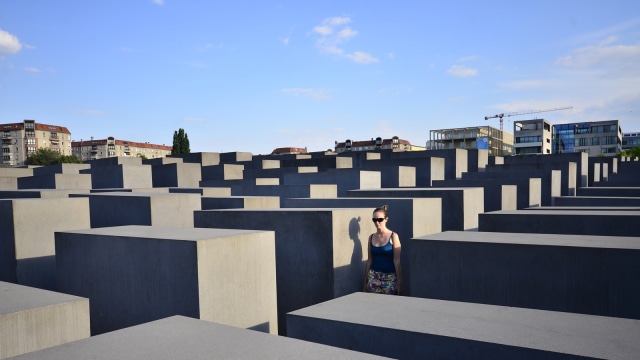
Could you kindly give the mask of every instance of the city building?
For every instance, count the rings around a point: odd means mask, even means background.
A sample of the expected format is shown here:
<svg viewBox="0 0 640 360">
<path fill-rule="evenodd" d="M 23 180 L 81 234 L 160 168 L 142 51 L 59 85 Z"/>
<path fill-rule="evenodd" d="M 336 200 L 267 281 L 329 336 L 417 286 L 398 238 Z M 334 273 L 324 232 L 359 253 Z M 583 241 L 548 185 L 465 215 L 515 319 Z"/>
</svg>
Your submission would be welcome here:
<svg viewBox="0 0 640 360">
<path fill-rule="evenodd" d="M 531 119 L 533 120 L 515 121 L 513 122 L 514 140 L 514 155 L 537 154 L 552 154 L 552 142 L 553 136 L 551 123 L 543 119 Z"/>
<path fill-rule="evenodd" d="M 622 139 L 622 150 L 629 150 L 635 147 L 640 147 L 640 133 L 624 133 Z"/>
<path fill-rule="evenodd" d="M 489 155 L 500 156 L 510 155 L 513 151 L 514 143 L 514 135 L 490 126 L 476 126 L 478 127 L 455 128 L 449 129 L 431 130 L 427 148 L 431 150 L 446 149 L 481 149 L 488 150 Z"/>
<path fill-rule="evenodd" d="M 349 138 L 344 142 L 335 141 L 335 152 L 340 153 L 350 151 L 364 151 L 381 150 L 404 151 L 414 151 L 415 149 L 408 140 L 399 139 L 396 135 L 389 139 L 382 139 L 380 136 L 375 139 L 360 141 L 353 141 Z"/>
<path fill-rule="evenodd" d="M 62 126 L 37 123 L 33 120 L 25 120 L 21 123 L 0 124 L 0 128 L 2 131 L 2 160 L 1 164 L 10 166 L 25 165 L 28 157 L 40 148 L 45 148 L 59 153 L 62 155 L 71 155 L 71 134 L 67 128 Z"/>
<path fill-rule="evenodd" d="M 171 154 L 172 146 L 158 145 L 145 142 L 145 143 L 122 140 L 118 140 L 113 137 L 109 137 L 101 140 L 96 140 L 92 138 L 88 140 L 73 141 L 71 144 L 72 154 L 84 161 L 113 157 L 143 157 L 149 159 L 166 157 Z"/>
<path fill-rule="evenodd" d="M 616 156 L 622 149 L 622 141 L 623 137 L 621 128 L 618 120 L 606 120 L 608 121 L 586 122 L 574 123 L 553 125 L 553 148 L 552 153 L 587 152 L 591 157 L 600 156 Z"/>
<path fill-rule="evenodd" d="M 275 155 L 294 154 L 298 155 L 301 154 L 307 154 L 308 152 L 306 146 L 305 148 L 287 147 L 280 147 L 282 148 L 277 148 L 272 151 L 271 155 Z"/>
</svg>

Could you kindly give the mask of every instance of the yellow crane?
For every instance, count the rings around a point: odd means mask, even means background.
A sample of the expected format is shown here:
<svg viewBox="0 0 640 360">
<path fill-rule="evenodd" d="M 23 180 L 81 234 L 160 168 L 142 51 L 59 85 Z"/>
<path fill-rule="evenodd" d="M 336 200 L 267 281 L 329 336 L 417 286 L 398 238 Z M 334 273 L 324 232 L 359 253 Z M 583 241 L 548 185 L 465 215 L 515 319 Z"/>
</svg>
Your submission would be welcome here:
<svg viewBox="0 0 640 360">
<path fill-rule="evenodd" d="M 503 131 L 503 117 L 507 117 L 523 115 L 537 113 L 548 112 L 553 111 L 564 110 L 574 108 L 571 106 L 567 107 L 555 108 L 550 109 L 538 110 L 525 111 L 519 112 L 504 113 L 498 114 L 491 116 L 485 116 L 485 120 L 487 120 L 493 118 L 499 118 L 500 122 L 500 130 Z"/>
</svg>

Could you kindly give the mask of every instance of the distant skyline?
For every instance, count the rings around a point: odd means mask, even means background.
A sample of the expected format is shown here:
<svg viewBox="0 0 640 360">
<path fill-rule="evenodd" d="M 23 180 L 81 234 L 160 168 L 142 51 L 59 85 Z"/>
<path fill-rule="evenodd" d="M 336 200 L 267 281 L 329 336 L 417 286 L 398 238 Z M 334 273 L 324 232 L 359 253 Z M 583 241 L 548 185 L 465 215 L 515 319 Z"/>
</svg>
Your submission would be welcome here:
<svg viewBox="0 0 640 360">
<path fill-rule="evenodd" d="M 39 1 L 0 1 L 0 123 L 18 123 L 25 119 L 68 127 L 74 140 L 113 136 L 117 139 L 171 145 L 174 131 L 183 128 L 188 134 L 192 151 L 269 153 L 277 147 L 306 147 L 310 151 L 332 150 L 335 141 L 399 137 L 421 147 L 427 143 L 430 130 L 489 125 L 499 129 L 499 119 L 483 119 L 496 114 L 573 106 L 569 109 L 504 119 L 504 128 L 511 133 L 514 120 L 545 118 L 554 124 L 619 119 L 623 132 L 640 132 L 640 1 L 539 1 L 526 3 L 501 1 L 422 2 L 418 1 L 276 2 L 247 1 L 221 2 L 187 0 Z"/>
</svg>

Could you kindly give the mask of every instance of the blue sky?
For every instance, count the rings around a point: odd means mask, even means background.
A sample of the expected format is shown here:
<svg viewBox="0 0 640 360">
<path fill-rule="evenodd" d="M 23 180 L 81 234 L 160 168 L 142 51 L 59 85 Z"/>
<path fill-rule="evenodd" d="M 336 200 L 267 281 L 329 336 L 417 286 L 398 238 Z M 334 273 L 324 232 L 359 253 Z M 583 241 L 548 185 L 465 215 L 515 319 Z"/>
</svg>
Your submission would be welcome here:
<svg viewBox="0 0 640 360">
<path fill-rule="evenodd" d="M 68 127 L 74 140 L 114 136 L 118 139 L 171 145 L 174 130 L 185 128 L 193 151 L 270 153 L 275 147 L 307 147 L 310 152 L 330 149 L 338 141 L 398 136 L 423 147 L 434 129 L 487 125 L 499 127 L 498 119 L 484 120 L 486 115 L 572 106 L 572 109 L 535 114 L 554 123 L 619 119 L 624 133 L 640 130 L 640 1 L 408 1 L 291 1 L 119 0 L 72 1 L 0 0 L 0 124 L 29 120 Z M 512 129 L 513 121 L 534 118 L 530 116 L 505 118 L 504 129 Z"/>
</svg>

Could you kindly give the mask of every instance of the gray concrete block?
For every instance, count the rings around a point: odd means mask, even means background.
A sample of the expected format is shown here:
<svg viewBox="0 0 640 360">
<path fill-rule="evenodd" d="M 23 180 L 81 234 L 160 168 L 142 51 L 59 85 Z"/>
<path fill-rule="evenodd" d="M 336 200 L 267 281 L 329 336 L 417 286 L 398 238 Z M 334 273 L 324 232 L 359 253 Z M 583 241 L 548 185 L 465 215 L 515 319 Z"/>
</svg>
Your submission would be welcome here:
<svg viewBox="0 0 640 360">
<path fill-rule="evenodd" d="M 509 164 L 494 166 L 488 166 L 486 169 L 487 172 L 498 172 L 501 177 L 506 173 L 512 173 L 519 177 L 523 177 L 522 174 L 530 174 L 525 177 L 539 177 L 543 179 L 550 175 L 552 176 L 552 182 L 555 173 L 560 171 L 560 196 L 575 196 L 578 184 L 577 180 L 578 176 L 578 170 L 576 162 L 568 162 L 566 163 L 554 163 L 548 164 L 544 163 L 524 164 Z"/>
<path fill-rule="evenodd" d="M 32 176 L 34 167 L 0 167 L 0 177 L 15 177 L 15 178 L 19 177 Z"/>
<path fill-rule="evenodd" d="M 627 207 L 640 206 L 640 197 L 616 197 L 594 196 L 577 196 L 573 197 L 558 197 L 554 198 L 554 205 L 566 207 L 568 206 L 577 207 Z"/>
<path fill-rule="evenodd" d="M 272 209 L 268 210 L 217 210 L 195 211 L 195 227 L 213 228 L 275 230 L 276 250 L 276 274 L 277 278 L 279 333 L 285 335 L 285 313 L 356 291 L 362 290 L 364 267 L 363 253 L 367 248 L 368 239 L 362 227 L 370 223 L 372 209 Z"/>
<path fill-rule="evenodd" d="M 402 155 L 402 153 L 397 153 L 393 155 L 389 155 L 391 159 L 405 156 L 423 156 L 444 158 L 445 167 L 445 175 L 444 180 L 453 179 L 458 179 L 462 178 L 462 173 L 469 172 L 468 151 L 464 149 L 447 149 L 445 150 L 432 150 L 424 151 L 424 155 L 420 152 L 416 152 L 416 155 L 405 153 L 408 155 Z"/>
<path fill-rule="evenodd" d="M 409 265 L 411 251 L 409 238 L 418 236 L 441 232 L 442 216 L 441 211 L 442 207 L 440 198 L 398 198 L 394 199 L 385 199 L 384 204 L 388 205 L 390 214 L 388 227 L 398 234 L 402 246 L 401 259 L 403 278 L 403 294 L 411 296 L 410 279 L 411 275 Z M 369 209 L 372 214 L 374 209 L 383 205 L 379 198 L 347 198 L 325 199 L 301 199 L 283 199 L 284 208 L 362 208 Z M 373 233 L 375 229 L 372 224 L 361 230 L 363 236 L 368 238 L 368 234 Z"/>
<path fill-rule="evenodd" d="M 311 360 L 330 359 L 384 359 L 373 355 L 282 337 L 181 316 L 174 316 L 163 319 L 104 334 L 52 348 L 23 355 L 17 359 L 78 360 L 92 359 L 97 360 L 108 360 L 116 358 L 169 360 L 184 359 L 196 360 L 213 359 L 307 359 Z"/>
<path fill-rule="evenodd" d="M 206 181 L 217 180 L 239 180 L 243 179 L 243 175 L 244 165 L 236 164 L 219 164 L 221 165 L 202 166 L 202 180 L 199 186 L 204 187 L 208 186 Z"/>
<path fill-rule="evenodd" d="M 55 174 L 80 174 L 80 170 L 90 169 L 91 165 L 89 164 L 81 164 L 65 163 L 60 164 L 56 164 L 34 168 L 33 173 L 34 176 L 46 175 Z"/>
<path fill-rule="evenodd" d="M 448 187 L 483 187 L 489 185 L 497 186 L 504 185 L 512 185 L 516 186 L 516 209 L 523 209 L 542 205 L 541 198 L 541 178 L 535 178 L 488 178 L 486 179 L 466 179 L 452 180 L 434 181 L 432 186 L 437 188 Z M 488 210 L 493 207 L 487 204 L 487 192 L 485 189 L 485 212 L 499 210 L 501 209 Z"/>
<path fill-rule="evenodd" d="M 515 210 L 517 209 L 519 194 L 517 185 L 505 185 L 490 181 L 450 180 L 446 180 L 442 181 L 434 181 L 434 188 L 461 187 L 480 187 L 484 189 L 484 211 L 487 212 L 501 210 Z M 531 206 L 528 202 L 529 198 L 527 196 L 526 207 Z"/>
<path fill-rule="evenodd" d="M 337 184 L 337 193 L 339 197 L 345 196 L 349 190 L 362 189 L 377 189 L 381 188 L 381 175 L 380 171 L 367 171 L 356 169 L 336 169 L 313 173 L 288 173 L 284 175 L 283 184 L 288 185 L 330 184 Z"/>
<path fill-rule="evenodd" d="M 167 158 L 177 158 L 181 159 L 185 163 L 198 163 L 204 166 L 220 165 L 220 153 L 214 152 L 195 152 L 197 153 L 181 154 L 175 154 L 167 156 Z"/>
<path fill-rule="evenodd" d="M 157 158 L 149 159 L 143 159 L 142 162 L 143 165 L 149 165 L 153 166 L 171 164 L 180 163 L 184 163 L 183 159 L 182 158 L 166 156 L 166 157 Z"/>
<path fill-rule="evenodd" d="M 553 197 L 562 195 L 561 185 L 562 171 L 558 170 L 530 171 L 520 170 L 522 171 L 504 171 L 500 172 L 496 171 L 478 172 L 474 173 L 468 172 L 462 174 L 462 180 L 470 180 L 477 181 L 481 180 L 502 181 L 527 181 L 530 179 L 540 179 L 540 198 L 538 203 L 542 206 L 552 206 Z M 518 204 L 518 208 L 522 208 L 524 204 L 520 203 L 521 199 Z M 531 199 L 532 203 L 536 203 L 535 199 Z"/>
<path fill-rule="evenodd" d="M 230 163 L 247 162 L 251 162 L 253 157 L 253 155 L 249 152 L 223 152 L 225 153 L 220 153 L 220 162 L 223 163 Z"/>
<path fill-rule="evenodd" d="M 81 174 L 91 174 L 92 185 L 93 189 L 110 188 L 152 188 L 152 173 L 150 165 L 138 165 L 124 164 L 110 165 L 106 164 L 98 166 L 94 164 L 91 169 L 85 170 L 81 170 Z M 117 158 L 120 159 L 130 159 L 128 158 Z"/>
<path fill-rule="evenodd" d="M 231 187 L 201 187 L 189 188 L 181 187 L 179 188 L 168 188 L 169 193 L 194 193 L 199 194 L 202 196 L 209 196 L 214 197 L 219 196 L 231 196 Z"/>
<path fill-rule="evenodd" d="M 87 160 L 83 161 L 84 164 L 88 164 L 92 166 L 92 168 L 105 166 L 107 167 L 120 165 L 124 165 L 137 166 L 142 165 L 142 157 L 125 157 L 119 156 L 121 157 L 111 157 L 92 160 Z"/>
<path fill-rule="evenodd" d="M 201 180 L 201 165 L 194 163 L 175 163 L 171 164 L 152 166 L 152 183 L 153 187 L 198 187 Z"/>
<path fill-rule="evenodd" d="M 577 192 L 577 196 L 584 196 L 595 197 L 599 196 L 604 197 L 640 197 L 640 187 L 610 187 L 598 186 L 600 187 L 579 188 Z"/>
<path fill-rule="evenodd" d="M 78 340 L 90 337 L 89 304 L 88 299 L 4 282 L 0 282 L 0 360 Z"/>
<path fill-rule="evenodd" d="M 243 175 L 245 179 L 268 178 L 277 178 L 281 180 L 283 179 L 285 174 L 290 173 L 314 173 L 318 172 L 318 167 L 294 167 L 278 168 L 256 169 L 244 169 Z"/>
<path fill-rule="evenodd" d="M 0 191 L 0 199 L 23 198 L 68 198 L 69 194 L 88 193 L 92 190 L 84 189 L 79 189 L 75 190 L 69 189 L 25 189 L 27 190 Z"/>
<path fill-rule="evenodd" d="M 488 150 L 478 149 L 467 149 L 467 153 L 468 161 L 467 171 L 472 172 L 484 172 L 486 167 L 489 163 L 489 154 Z"/>
<path fill-rule="evenodd" d="M 0 200 L 0 256 L 0 280 L 49 290 L 55 290 L 56 280 L 54 233 L 60 231 L 90 228 L 88 199 L 79 199 L 61 198 L 59 199 L 24 199 Z"/>
<path fill-rule="evenodd" d="M 271 209 L 280 208 L 280 197 L 276 196 L 229 196 L 217 197 L 203 196 L 201 199 L 201 210 L 222 209 Z"/>
<path fill-rule="evenodd" d="M 380 189 L 352 190 L 347 193 L 347 197 L 372 197 L 385 199 L 387 198 L 442 198 L 442 227 L 443 231 L 454 230 L 472 230 L 478 228 L 478 214 L 484 213 L 484 189 L 479 188 L 412 188 Z M 380 200 L 384 203 L 386 200 Z"/>
<path fill-rule="evenodd" d="M 350 157 L 338 156 L 331 155 L 333 156 L 327 156 L 307 158 L 301 158 L 281 160 L 281 167 L 317 167 L 320 172 L 330 169 L 348 169 L 353 167 L 353 162 Z"/>
<path fill-rule="evenodd" d="M 277 196 L 282 199 L 287 198 L 336 198 L 338 195 L 338 186 L 334 184 L 321 184 L 299 185 L 261 185 L 259 186 L 243 184 L 244 185 L 231 185 L 231 192 L 233 196 Z"/>
<path fill-rule="evenodd" d="M 596 235 L 611 236 L 640 236 L 640 229 L 637 225 L 640 220 L 640 212 L 626 211 L 584 211 L 538 210 L 519 210 L 515 211 L 498 211 L 489 213 L 479 214 L 479 231 L 496 232 L 531 233 L 556 234 Z"/>
<path fill-rule="evenodd" d="M 428 298 L 529 308 L 614 317 L 640 319 L 640 290 L 638 276 L 640 272 L 640 243 L 637 237 L 471 232 L 446 232 L 412 239 L 412 254 L 411 263 L 413 296 Z"/>
<path fill-rule="evenodd" d="M 69 197 L 85 197 L 89 199 L 90 210 L 91 228 L 131 225 L 147 225 L 177 227 L 193 227 L 193 211 L 201 209 L 201 196 L 197 194 L 130 192 L 105 192 L 103 193 L 79 194 L 70 194 Z"/>
<path fill-rule="evenodd" d="M 18 184 L 17 177 L 14 177 L 0 176 L 0 191 L 9 190 L 17 190 L 18 188 Z"/>
<path fill-rule="evenodd" d="M 526 165 L 533 166 L 539 169 L 548 168 L 546 169 L 563 170 L 563 166 L 568 163 L 572 162 L 576 163 L 576 183 L 577 187 L 588 187 L 589 158 L 588 154 L 583 152 L 578 152 L 576 153 L 563 153 L 539 155 L 513 156 L 507 157 L 504 158 L 504 165 L 514 165 L 518 168 L 518 165 Z"/>
<path fill-rule="evenodd" d="M 288 337 L 400 359 L 567 359 L 584 358 L 635 359 L 640 356 L 640 322 L 635 320 L 490 305 L 362 293 L 356 293 L 287 314 L 287 325 L 290 330 Z"/>
<path fill-rule="evenodd" d="M 174 315 L 182 315 L 239 327 L 248 328 L 270 333 L 277 333 L 276 289 L 274 233 L 267 231 L 126 226 L 55 233 L 59 291 L 89 298 L 91 305 L 91 333 L 94 335 Z"/>
<path fill-rule="evenodd" d="M 19 189 L 83 189 L 88 190 L 92 188 L 92 180 L 90 175 L 82 174 L 69 174 L 53 173 L 51 174 L 39 175 L 17 178 L 18 188 Z"/>
</svg>

